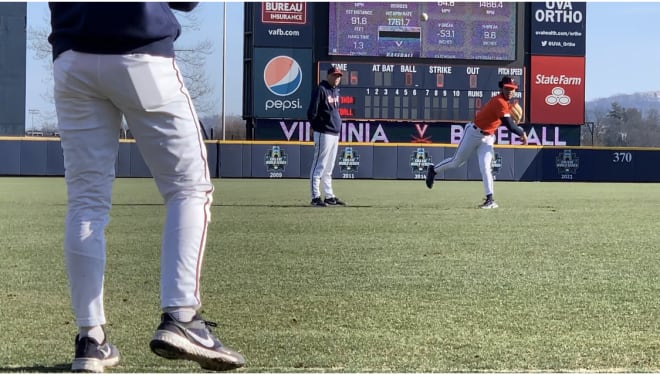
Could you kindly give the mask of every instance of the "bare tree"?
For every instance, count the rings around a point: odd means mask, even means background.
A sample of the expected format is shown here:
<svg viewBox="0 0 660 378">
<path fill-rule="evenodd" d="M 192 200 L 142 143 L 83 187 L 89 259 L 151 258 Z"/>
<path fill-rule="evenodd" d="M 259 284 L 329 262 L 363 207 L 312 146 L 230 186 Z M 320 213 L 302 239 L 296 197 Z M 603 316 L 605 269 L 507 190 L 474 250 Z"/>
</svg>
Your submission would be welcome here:
<svg viewBox="0 0 660 378">
<path fill-rule="evenodd" d="M 213 53 L 214 49 L 213 43 L 207 39 L 203 39 L 189 45 L 175 45 L 175 53 L 187 88 L 199 114 L 204 114 L 213 111 L 213 100 L 214 89 L 209 83 L 205 68 L 207 58 Z M 52 47 L 48 41 L 50 27 L 40 27 L 36 28 L 30 27 L 27 32 L 28 44 L 36 60 L 44 62 L 44 67 L 49 72 L 53 72 L 52 57 Z M 175 12 L 183 30 L 194 31 L 199 29 L 197 14 L 203 7 L 202 3 L 196 9 L 189 13 L 181 12 Z M 49 77 L 44 84 L 41 96 L 44 101 L 54 105 L 54 100 L 52 76 Z M 50 25 L 49 15 L 45 15 L 41 25 Z M 46 118 L 54 119 L 56 115 L 46 115 Z"/>
<path fill-rule="evenodd" d="M 191 46 L 175 50 L 177 61 L 180 66 L 187 88 L 198 112 L 201 113 L 208 113 L 213 110 L 213 106 L 211 98 L 214 92 L 214 88 L 210 86 L 205 70 L 206 60 L 209 55 L 213 53 L 213 43 L 209 40 L 202 40 Z"/>
<path fill-rule="evenodd" d="M 48 41 L 48 37 L 50 33 L 50 29 L 34 28 L 30 27 L 27 33 L 28 43 L 36 59 L 43 63 L 43 67 L 49 72 L 53 72 L 52 49 L 50 44 Z M 53 85 L 52 75 L 44 80 L 43 92 L 39 95 L 46 103 L 54 104 Z M 47 118 L 54 118 L 54 113 L 52 116 L 46 115 Z M 49 20 L 45 20 L 45 24 L 49 24 Z"/>
<path fill-rule="evenodd" d="M 224 133 L 225 140 L 246 140 L 246 123 L 239 115 L 229 115 L 225 117 L 225 125 L 226 129 Z M 220 140 L 223 138 L 222 121 L 220 115 L 214 115 L 203 118 L 203 123 L 206 129 L 210 139 Z"/>
</svg>

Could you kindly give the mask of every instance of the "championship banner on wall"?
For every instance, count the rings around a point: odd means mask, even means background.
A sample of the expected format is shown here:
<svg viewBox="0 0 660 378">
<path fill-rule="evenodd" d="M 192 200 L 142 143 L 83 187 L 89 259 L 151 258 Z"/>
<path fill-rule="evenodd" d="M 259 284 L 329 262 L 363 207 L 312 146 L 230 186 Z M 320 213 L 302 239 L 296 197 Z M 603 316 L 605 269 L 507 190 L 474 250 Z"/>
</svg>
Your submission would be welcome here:
<svg viewBox="0 0 660 378">
<path fill-rule="evenodd" d="M 529 119 L 532 124 L 566 125 L 584 125 L 585 109 L 585 57 L 578 57 L 531 56 L 531 71 Z"/>
<path fill-rule="evenodd" d="M 347 121 L 342 124 L 340 135 L 340 142 L 393 143 L 435 143 L 458 144 L 463 136 L 465 124 L 452 123 L 397 122 L 379 121 Z M 257 121 L 255 129 L 255 140 L 309 142 L 313 140 L 313 133 L 309 121 L 275 120 L 264 120 Z M 557 146 L 580 146 L 580 126 L 555 126 L 539 124 L 534 125 L 520 125 L 528 132 L 528 145 Z M 500 127 L 496 135 L 496 144 L 503 145 L 521 145 L 519 138 L 510 132 L 504 127 Z"/>
</svg>

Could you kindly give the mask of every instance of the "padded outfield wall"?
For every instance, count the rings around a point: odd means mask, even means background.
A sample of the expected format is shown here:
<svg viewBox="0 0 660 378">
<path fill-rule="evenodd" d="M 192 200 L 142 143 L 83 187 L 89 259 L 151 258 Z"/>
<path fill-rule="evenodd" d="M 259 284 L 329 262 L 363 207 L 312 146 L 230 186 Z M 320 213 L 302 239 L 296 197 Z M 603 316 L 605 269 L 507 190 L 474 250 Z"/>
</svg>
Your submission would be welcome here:
<svg viewBox="0 0 660 378">
<path fill-rule="evenodd" d="M 23 2 L 0 2 L 0 135 L 15 136 L 25 135 L 26 72 L 26 26 L 27 4 Z"/>
<path fill-rule="evenodd" d="M 492 168 L 497 181 L 577 181 L 600 182 L 660 182 L 660 168 L 655 162 L 660 160 L 660 148 L 600 148 L 557 146 L 503 146 L 495 145 L 495 157 Z M 297 178 L 308 178 L 312 160 L 313 143 L 303 142 L 263 141 L 259 142 L 237 141 L 228 142 L 216 141 L 206 141 L 212 178 L 267 178 L 274 179 Z M 454 154 L 457 145 L 447 144 L 379 143 L 340 143 L 338 156 L 333 174 L 335 179 L 424 179 L 427 165 L 436 163 Z M 62 151 L 58 138 L 0 137 L 0 176 L 64 176 Z M 150 173 L 133 140 L 123 140 L 120 144 L 116 168 L 117 177 L 151 177 Z M 438 175 L 438 179 L 455 180 L 481 180 L 476 157 L 472 157 L 464 166 Z"/>
</svg>

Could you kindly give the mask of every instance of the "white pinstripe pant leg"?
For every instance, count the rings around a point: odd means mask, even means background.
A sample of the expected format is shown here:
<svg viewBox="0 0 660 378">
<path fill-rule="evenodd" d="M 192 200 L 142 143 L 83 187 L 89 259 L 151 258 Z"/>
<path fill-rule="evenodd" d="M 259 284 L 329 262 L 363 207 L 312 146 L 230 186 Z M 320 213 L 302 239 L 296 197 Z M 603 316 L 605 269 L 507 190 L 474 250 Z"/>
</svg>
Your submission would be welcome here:
<svg viewBox="0 0 660 378">
<path fill-rule="evenodd" d="M 477 152 L 480 170 L 484 187 L 484 191 L 485 195 L 494 194 L 494 183 L 491 166 L 494 154 L 493 147 L 495 136 L 491 135 L 489 136 L 483 136 L 483 142 L 478 146 Z"/>
<path fill-rule="evenodd" d="M 474 128 L 472 123 L 467 123 L 463 136 L 453 156 L 443 160 L 434 166 L 436 172 L 441 172 L 450 169 L 458 168 L 467 162 L 470 157 L 477 149 L 481 143 L 483 135 L 476 130 Z"/>
<path fill-rule="evenodd" d="M 195 111 L 173 59 L 140 54 L 126 55 L 97 55 L 66 51 L 54 62 L 55 96 L 64 157 L 68 202 L 64 247 L 71 290 L 72 304 L 79 326 L 93 326 L 105 323 L 103 304 L 103 280 L 105 264 L 105 245 L 104 230 L 109 218 L 112 183 L 114 179 L 121 114 L 125 116 L 144 159 L 150 170 L 165 201 L 167 212 L 162 242 L 161 275 L 161 307 L 200 307 L 201 303 L 199 292 L 199 277 L 205 244 L 213 190 L 206 159 L 206 149 L 201 136 Z"/>
<path fill-rule="evenodd" d="M 322 133 L 318 132 L 314 132 L 314 156 L 310 172 L 310 185 L 311 199 L 316 198 L 321 196 L 321 189 L 326 198 L 330 198 L 334 197 L 332 185 L 332 174 L 334 167 L 338 149 L 339 136 Z"/>
<path fill-rule="evenodd" d="M 99 61 L 97 56 L 66 51 L 54 61 L 54 95 L 64 160 L 65 176 L 67 187 L 67 213 L 65 221 L 64 247 L 65 261 L 70 285 L 71 303 L 79 328 L 106 324 L 103 301 L 103 286 L 106 256 L 105 228 L 109 221 L 112 185 L 115 177 L 115 163 L 118 149 L 121 113 L 97 88 L 96 73 Z"/>
<path fill-rule="evenodd" d="M 196 112 L 174 59 L 147 55 L 128 55 L 119 57 L 114 77 L 106 83 L 114 101 L 124 114 L 135 138 L 139 149 L 154 178 L 159 191 L 164 199 L 167 210 L 162 236 L 161 257 L 161 307 L 201 307 L 199 282 L 206 242 L 208 224 L 211 220 L 211 207 L 214 189 L 210 177 L 207 158 L 207 153 Z"/>
<path fill-rule="evenodd" d="M 474 128 L 473 123 L 468 123 L 465 128 L 464 134 L 460 142 L 454 155 L 442 161 L 434 166 L 436 172 L 440 172 L 459 167 L 466 163 L 472 154 L 476 151 L 478 158 L 480 170 L 484 187 L 485 195 L 494 194 L 494 183 L 492 173 L 491 165 L 493 157 L 493 147 L 495 139 L 495 135 L 484 135 Z"/>
</svg>

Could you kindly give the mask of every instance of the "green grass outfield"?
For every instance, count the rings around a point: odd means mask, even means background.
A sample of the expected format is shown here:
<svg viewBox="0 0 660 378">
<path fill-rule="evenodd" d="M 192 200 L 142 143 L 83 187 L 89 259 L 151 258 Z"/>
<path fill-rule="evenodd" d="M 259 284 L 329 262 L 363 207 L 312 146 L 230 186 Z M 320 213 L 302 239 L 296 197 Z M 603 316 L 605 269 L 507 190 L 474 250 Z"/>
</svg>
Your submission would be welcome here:
<svg viewBox="0 0 660 378">
<path fill-rule="evenodd" d="M 476 209 L 483 196 L 481 182 L 438 182 L 432 191 L 420 181 L 335 180 L 336 194 L 351 205 L 345 208 L 310 208 L 307 180 L 216 179 L 215 201 L 202 279 L 205 318 L 221 323 L 216 332 L 224 342 L 245 354 L 248 366 L 239 372 L 570 372 L 660 372 L 660 278 L 660 184 L 530 183 L 496 182 L 498 210 Z M 62 247 L 65 188 L 63 178 L 0 178 L 0 373 L 69 371 L 76 329 L 69 302 Z M 106 309 L 108 334 L 123 356 L 119 367 L 108 371 L 174 373 L 203 371 L 193 362 L 163 360 L 151 353 L 147 345 L 159 321 L 159 246 L 164 210 L 152 179 L 117 179 L 107 239 Z"/>
</svg>

